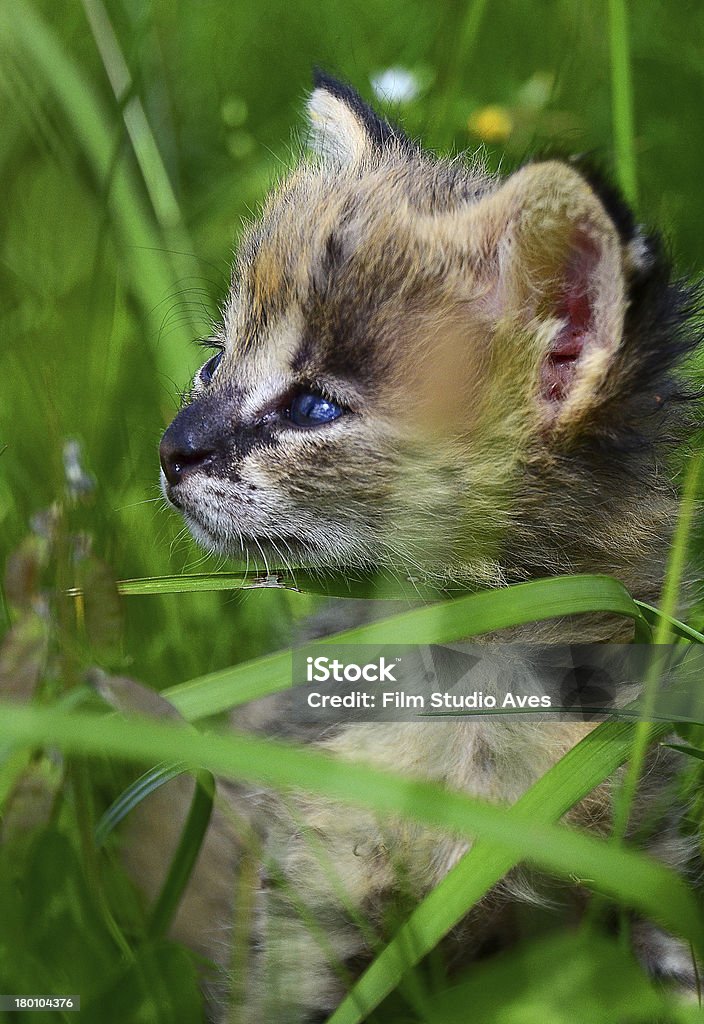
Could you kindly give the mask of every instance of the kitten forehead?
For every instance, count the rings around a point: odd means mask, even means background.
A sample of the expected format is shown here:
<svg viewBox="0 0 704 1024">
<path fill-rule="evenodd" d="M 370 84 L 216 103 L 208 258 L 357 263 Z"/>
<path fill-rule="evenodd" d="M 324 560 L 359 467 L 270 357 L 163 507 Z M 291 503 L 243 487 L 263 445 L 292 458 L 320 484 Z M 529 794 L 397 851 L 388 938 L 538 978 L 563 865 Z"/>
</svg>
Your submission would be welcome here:
<svg viewBox="0 0 704 1024">
<path fill-rule="evenodd" d="M 267 324 L 266 329 L 261 332 L 258 343 L 250 346 L 243 352 L 235 342 L 233 354 L 228 359 L 243 395 L 240 412 L 244 420 L 254 419 L 268 406 L 277 403 L 290 387 L 294 380 L 291 368 L 304 329 L 300 310 L 292 306 L 286 313 Z"/>
<path fill-rule="evenodd" d="M 335 172 L 325 165 L 303 163 L 269 198 L 259 222 L 251 227 L 240 245 L 233 289 L 225 312 L 226 332 L 232 345 L 241 353 L 270 342 L 272 335 L 267 329 L 273 320 L 289 315 L 293 308 L 305 310 L 316 297 L 331 301 L 342 291 L 354 305 L 355 294 L 364 301 L 354 308 L 373 305 L 379 288 L 409 277 L 414 267 L 422 271 L 431 265 L 417 249 L 432 246 L 432 233 L 418 231 L 420 219 L 466 205 L 493 189 L 493 182 L 477 167 L 394 151 L 383 155 L 363 169 L 338 168 Z"/>
</svg>

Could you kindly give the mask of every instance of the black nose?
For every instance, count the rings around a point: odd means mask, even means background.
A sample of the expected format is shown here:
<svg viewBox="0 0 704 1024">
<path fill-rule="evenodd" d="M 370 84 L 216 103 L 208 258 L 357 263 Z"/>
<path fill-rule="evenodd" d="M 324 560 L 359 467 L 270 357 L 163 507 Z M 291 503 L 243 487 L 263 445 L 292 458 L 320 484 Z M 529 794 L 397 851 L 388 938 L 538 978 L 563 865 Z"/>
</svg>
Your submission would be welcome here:
<svg viewBox="0 0 704 1024">
<path fill-rule="evenodd" d="M 208 428 L 207 420 L 192 406 L 179 413 L 162 437 L 159 450 L 161 466 L 168 482 L 172 485 L 178 484 L 188 472 L 204 468 L 213 461 L 215 454 L 212 432 Z"/>
</svg>

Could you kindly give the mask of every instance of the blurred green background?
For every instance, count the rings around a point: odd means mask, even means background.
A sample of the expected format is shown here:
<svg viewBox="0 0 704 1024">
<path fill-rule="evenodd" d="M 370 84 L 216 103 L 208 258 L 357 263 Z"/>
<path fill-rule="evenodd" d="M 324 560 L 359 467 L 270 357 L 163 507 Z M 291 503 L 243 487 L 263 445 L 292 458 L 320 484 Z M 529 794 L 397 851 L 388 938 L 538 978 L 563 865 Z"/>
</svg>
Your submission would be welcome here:
<svg viewBox="0 0 704 1024">
<path fill-rule="evenodd" d="M 162 0 L 25 0 L 0 4 L 0 89 L 4 114 L 0 123 L 0 309 L 2 314 L 0 436 L 0 542 L 4 554 L 20 541 L 32 516 L 66 496 L 62 450 L 68 438 L 80 441 L 82 462 L 95 487 L 69 514 L 92 538 L 93 551 L 119 579 L 209 568 L 158 497 L 156 445 L 203 353 L 190 342 L 207 335 L 227 288 L 230 258 L 243 220 L 252 216 L 270 184 L 295 160 L 303 125 L 302 111 L 314 64 L 341 75 L 440 152 L 484 149 L 490 166 L 508 169 L 534 150 L 552 146 L 571 152 L 590 152 L 608 168 L 613 165 L 613 130 L 606 3 L 565 0 L 444 0 L 328 0 L 203 0 L 191 4 Z M 640 215 L 663 229 L 684 273 L 702 266 L 701 115 L 704 9 L 701 3 L 640 0 L 629 6 Z M 108 660 L 156 686 L 173 683 L 284 643 L 295 598 L 259 593 L 256 602 L 217 594 L 127 601 L 126 633 Z"/>
</svg>

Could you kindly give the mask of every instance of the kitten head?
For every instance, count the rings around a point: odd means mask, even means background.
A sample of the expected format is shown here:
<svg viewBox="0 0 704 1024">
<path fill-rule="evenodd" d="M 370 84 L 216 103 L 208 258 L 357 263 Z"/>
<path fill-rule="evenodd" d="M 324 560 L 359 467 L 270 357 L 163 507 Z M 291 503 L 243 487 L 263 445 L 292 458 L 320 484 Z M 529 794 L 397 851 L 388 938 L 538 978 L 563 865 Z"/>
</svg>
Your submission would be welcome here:
<svg viewBox="0 0 704 1024">
<path fill-rule="evenodd" d="M 663 502 L 652 498 L 653 514 L 642 511 L 643 484 L 634 462 L 652 467 L 659 438 L 671 430 L 668 399 L 677 393 L 668 369 L 689 342 L 681 337 L 682 292 L 671 286 L 654 242 L 636 231 L 624 206 L 567 162 L 530 163 L 504 181 L 486 175 L 479 165 L 431 157 L 376 114 L 349 88 L 320 75 L 307 107 L 315 157 L 305 160 L 272 195 L 241 245 L 214 355 L 195 377 L 191 399 L 165 433 L 161 446 L 163 493 L 182 511 L 196 539 L 214 551 L 324 567 L 375 567 L 495 582 L 536 573 L 618 567 L 618 549 L 629 536 L 629 551 L 662 534 Z M 602 540 L 586 553 L 597 522 Z"/>
</svg>

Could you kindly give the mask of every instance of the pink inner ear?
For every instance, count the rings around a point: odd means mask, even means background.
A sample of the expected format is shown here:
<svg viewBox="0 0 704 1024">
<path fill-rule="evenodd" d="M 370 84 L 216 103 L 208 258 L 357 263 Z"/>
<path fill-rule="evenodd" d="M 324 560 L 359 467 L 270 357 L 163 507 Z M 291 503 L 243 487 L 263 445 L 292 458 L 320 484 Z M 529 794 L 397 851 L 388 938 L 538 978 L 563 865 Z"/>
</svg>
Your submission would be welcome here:
<svg viewBox="0 0 704 1024">
<path fill-rule="evenodd" d="M 544 400 L 552 403 L 562 402 L 567 398 L 576 377 L 579 363 L 586 347 L 594 335 L 593 313 L 590 292 L 591 277 L 598 259 L 598 251 L 593 241 L 580 232 L 574 241 L 564 280 L 564 289 L 559 299 L 555 313 L 565 324 L 554 338 L 541 366 L 540 383 L 540 394 Z"/>
</svg>

